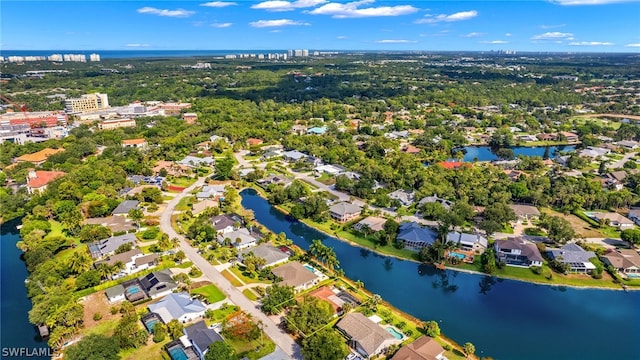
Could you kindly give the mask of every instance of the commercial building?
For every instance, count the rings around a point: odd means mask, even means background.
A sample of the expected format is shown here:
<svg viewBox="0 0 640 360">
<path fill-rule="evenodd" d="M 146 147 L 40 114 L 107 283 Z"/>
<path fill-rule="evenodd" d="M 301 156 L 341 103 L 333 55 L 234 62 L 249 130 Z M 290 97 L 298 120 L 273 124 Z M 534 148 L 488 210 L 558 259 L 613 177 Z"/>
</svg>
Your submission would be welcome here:
<svg viewBox="0 0 640 360">
<path fill-rule="evenodd" d="M 131 127 L 135 127 L 136 123 L 134 119 L 130 119 L 127 118 L 123 119 L 119 119 L 105 120 L 101 122 L 97 125 L 100 130 L 110 130 L 118 128 Z"/>
<path fill-rule="evenodd" d="M 99 93 L 94 93 L 92 94 L 87 94 L 83 95 L 79 98 L 73 98 L 65 100 L 65 109 L 67 113 L 81 113 L 99 110 L 109 108 L 108 95 Z"/>
</svg>

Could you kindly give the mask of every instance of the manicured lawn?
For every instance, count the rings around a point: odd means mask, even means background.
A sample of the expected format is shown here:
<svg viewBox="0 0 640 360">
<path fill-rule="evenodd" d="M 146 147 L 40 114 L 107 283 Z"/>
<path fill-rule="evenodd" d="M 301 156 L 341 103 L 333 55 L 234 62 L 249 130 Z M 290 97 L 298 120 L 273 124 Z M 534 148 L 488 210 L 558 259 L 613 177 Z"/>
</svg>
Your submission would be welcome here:
<svg viewBox="0 0 640 360">
<path fill-rule="evenodd" d="M 230 315 L 233 314 L 239 310 L 238 306 L 232 305 L 224 305 L 220 307 L 220 308 L 213 311 L 213 318 L 209 320 L 210 319 L 206 319 L 207 326 L 208 325 L 209 325 L 220 322 L 226 318 Z"/>
<path fill-rule="evenodd" d="M 316 181 L 320 182 L 326 185 L 331 185 L 335 183 L 335 178 L 326 173 L 323 173 L 320 177 L 316 178 Z"/>
<path fill-rule="evenodd" d="M 191 204 L 196 201 L 195 200 L 196 198 L 192 196 L 186 196 L 180 200 L 175 209 L 175 210 L 180 211 L 184 211 L 191 210 Z"/>
<path fill-rule="evenodd" d="M 53 237 L 60 236 L 67 237 L 65 233 L 63 232 L 63 228 L 61 224 L 57 221 L 53 220 L 48 221 L 51 227 L 51 231 L 44 237 L 44 239 L 48 239 Z"/>
<path fill-rule="evenodd" d="M 184 269 L 190 268 L 193 264 L 191 261 L 184 261 L 184 262 L 175 266 L 175 267 L 179 268 Z"/>
<path fill-rule="evenodd" d="M 245 289 L 244 291 L 243 289 L 243 293 L 249 300 L 253 301 L 257 301 L 258 299 L 257 295 L 250 289 Z"/>
<path fill-rule="evenodd" d="M 225 339 L 235 350 L 239 358 L 245 357 L 251 360 L 256 360 L 261 358 L 275 351 L 275 345 L 264 332 L 261 332 L 261 337 L 257 340 L 251 341 L 247 341 L 243 339 Z M 256 349 L 260 349 L 257 352 Z"/>
<path fill-rule="evenodd" d="M 194 183 L 197 179 L 195 178 L 183 177 L 179 177 L 181 178 L 174 178 L 170 181 L 169 181 L 171 185 L 182 187 L 188 187 Z"/>
<path fill-rule="evenodd" d="M 271 283 L 268 281 L 263 281 L 258 279 L 257 276 L 253 278 L 249 277 L 249 272 L 247 271 L 243 265 L 241 268 L 234 266 L 228 269 L 239 278 L 246 284 L 253 283 Z"/>
<path fill-rule="evenodd" d="M 212 304 L 225 299 L 226 297 L 215 285 L 211 284 L 196 289 L 191 291 L 192 294 L 200 294 L 206 297 L 208 303 Z"/>
<path fill-rule="evenodd" d="M 121 359 L 126 360 L 154 360 L 168 358 L 167 354 L 163 347 L 166 344 L 171 341 L 168 337 L 164 342 L 156 343 L 151 340 L 150 339 L 148 345 L 138 348 L 134 348 L 125 350 L 121 350 L 119 353 Z"/>
<path fill-rule="evenodd" d="M 221 274 L 228 280 L 230 281 L 233 286 L 238 287 L 244 285 L 234 276 L 228 271 L 230 270 L 223 270 Z"/>
</svg>

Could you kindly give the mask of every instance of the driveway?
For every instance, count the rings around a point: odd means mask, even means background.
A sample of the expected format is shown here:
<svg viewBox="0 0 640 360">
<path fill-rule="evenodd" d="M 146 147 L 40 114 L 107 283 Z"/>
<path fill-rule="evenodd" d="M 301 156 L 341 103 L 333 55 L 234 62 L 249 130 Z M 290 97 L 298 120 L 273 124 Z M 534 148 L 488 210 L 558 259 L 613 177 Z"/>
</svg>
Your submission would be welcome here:
<svg viewBox="0 0 640 360">
<path fill-rule="evenodd" d="M 192 185 L 176 196 L 169 202 L 165 211 L 160 218 L 160 227 L 163 232 L 169 235 L 170 238 L 178 238 L 180 250 L 184 252 L 187 258 L 195 265 L 202 270 L 203 274 L 219 287 L 222 292 L 235 304 L 248 313 L 252 315 L 254 319 L 262 322 L 264 331 L 274 342 L 282 353 L 288 356 L 277 359 L 302 359 L 300 348 L 287 333 L 282 330 L 270 319 L 265 314 L 260 311 L 258 307 L 249 300 L 236 288 L 212 265 L 199 254 L 197 249 L 189 245 L 185 238 L 176 232 L 171 226 L 171 216 L 176 206 L 182 198 L 196 188 L 204 184 L 206 177 L 201 177 Z"/>
</svg>

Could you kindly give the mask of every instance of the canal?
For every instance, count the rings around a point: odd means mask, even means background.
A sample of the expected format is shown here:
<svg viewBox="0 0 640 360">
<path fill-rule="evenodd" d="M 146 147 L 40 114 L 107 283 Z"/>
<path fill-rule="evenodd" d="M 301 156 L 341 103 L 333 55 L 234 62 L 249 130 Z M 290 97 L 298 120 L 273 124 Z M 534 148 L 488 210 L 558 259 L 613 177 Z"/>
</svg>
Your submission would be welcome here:
<svg viewBox="0 0 640 360">
<path fill-rule="evenodd" d="M 298 246 L 307 250 L 313 239 L 319 239 L 334 249 L 346 276 L 354 280 L 361 280 L 369 291 L 379 294 L 382 298 L 401 310 L 423 320 L 437 320 L 444 334 L 461 344 L 472 341 L 479 356 L 490 356 L 496 359 L 603 359 L 607 358 L 640 359 L 640 291 L 630 292 L 545 286 L 454 271 L 435 271 L 432 267 L 384 256 L 333 238 L 288 217 L 274 208 L 251 188 L 241 191 L 243 207 L 254 211 L 256 220 L 275 233 L 283 232 Z"/>
</svg>

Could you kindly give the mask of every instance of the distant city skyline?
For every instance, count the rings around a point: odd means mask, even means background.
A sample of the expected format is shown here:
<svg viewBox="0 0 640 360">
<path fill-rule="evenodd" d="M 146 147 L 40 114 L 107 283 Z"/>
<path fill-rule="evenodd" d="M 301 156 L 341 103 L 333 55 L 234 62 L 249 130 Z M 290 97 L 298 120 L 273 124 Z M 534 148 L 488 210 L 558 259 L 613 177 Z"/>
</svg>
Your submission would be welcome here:
<svg viewBox="0 0 640 360">
<path fill-rule="evenodd" d="M 640 0 L 453 1 L 351 0 L 189 1 L 9 1 L 2 1 L 0 50 L 51 50 L 62 49 L 85 50 L 277 50 L 285 49 L 346 50 L 493 51 L 505 50 L 544 52 L 640 52 Z"/>
</svg>

